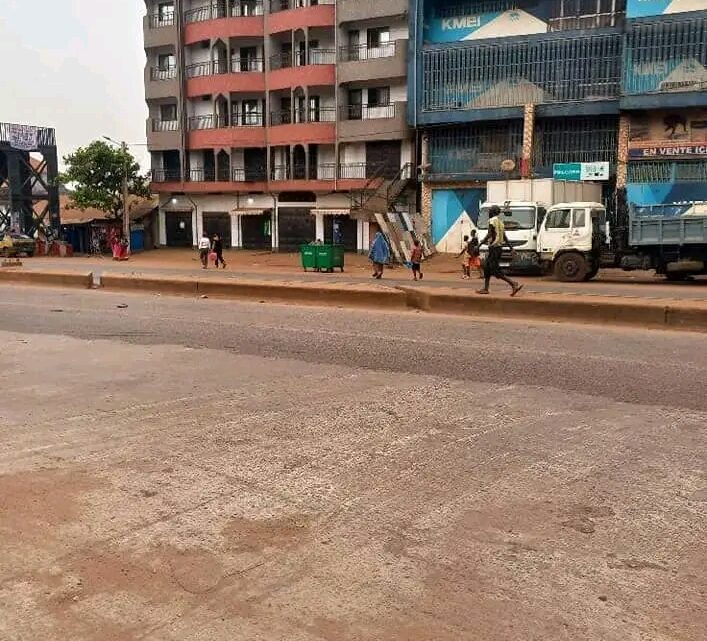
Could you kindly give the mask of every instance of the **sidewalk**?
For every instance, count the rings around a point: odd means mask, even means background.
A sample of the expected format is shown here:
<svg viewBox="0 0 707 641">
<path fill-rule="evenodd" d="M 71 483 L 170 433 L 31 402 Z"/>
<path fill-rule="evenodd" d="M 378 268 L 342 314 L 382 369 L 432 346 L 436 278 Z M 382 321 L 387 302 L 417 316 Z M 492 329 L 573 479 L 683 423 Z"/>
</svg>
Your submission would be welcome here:
<svg viewBox="0 0 707 641">
<path fill-rule="evenodd" d="M 104 273 L 133 274 L 195 278 L 233 278 L 241 280 L 275 281 L 293 283 L 335 283 L 341 285 L 371 283 L 370 266 L 366 257 L 355 254 L 347 254 L 345 272 L 330 274 L 302 271 L 298 254 L 246 251 L 230 251 L 225 253 L 228 269 L 218 271 L 212 267 L 207 270 L 201 270 L 197 252 L 187 249 L 162 249 L 134 255 L 128 262 L 114 262 L 108 257 L 84 257 L 64 258 L 42 257 L 23 259 L 25 270 L 92 271 L 99 276 Z M 707 300 L 707 278 L 683 283 L 670 283 L 650 272 L 627 272 L 612 269 L 602 271 L 595 281 L 579 283 L 562 283 L 549 277 L 526 276 L 514 277 L 524 283 L 523 295 L 534 294 L 562 294 L 581 297 L 613 297 L 678 301 L 685 300 L 700 301 Z M 425 280 L 419 283 L 413 283 L 409 269 L 398 267 L 386 270 L 383 280 L 376 283 L 382 286 L 395 287 L 401 285 L 450 289 L 467 292 L 478 289 L 481 281 L 460 279 L 460 260 L 448 255 L 437 255 L 424 263 Z M 506 295 L 507 286 L 500 282 L 492 282 L 492 294 Z"/>
</svg>

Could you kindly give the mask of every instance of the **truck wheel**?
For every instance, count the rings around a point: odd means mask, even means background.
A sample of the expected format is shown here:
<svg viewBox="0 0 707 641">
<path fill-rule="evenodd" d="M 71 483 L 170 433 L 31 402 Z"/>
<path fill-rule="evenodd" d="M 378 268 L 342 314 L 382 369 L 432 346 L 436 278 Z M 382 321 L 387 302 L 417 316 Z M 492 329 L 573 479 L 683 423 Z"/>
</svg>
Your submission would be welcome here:
<svg viewBox="0 0 707 641">
<path fill-rule="evenodd" d="M 554 274 L 557 279 L 564 282 L 579 282 L 584 281 L 589 271 L 586 261 L 582 255 L 574 252 L 569 252 L 560 256 L 555 262 L 554 267 Z"/>
</svg>

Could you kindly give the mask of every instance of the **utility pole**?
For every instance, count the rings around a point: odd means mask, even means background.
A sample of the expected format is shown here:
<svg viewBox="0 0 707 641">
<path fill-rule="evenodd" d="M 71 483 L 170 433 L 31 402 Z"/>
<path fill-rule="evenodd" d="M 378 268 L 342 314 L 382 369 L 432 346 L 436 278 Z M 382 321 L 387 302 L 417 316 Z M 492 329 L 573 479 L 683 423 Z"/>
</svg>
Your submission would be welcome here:
<svg viewBox="0 0 707 641">
<path fill-rule="evenodd" d="M 130 255 L 131 246 L 130 231 L 129 206 L 128 204 L 129 192 L 128 182 L 129 164 L 128 148 L 127 143 L 122 142 L 121 147 L 124 155 L 123 188 L 123 232 L 125 240 L 127 244 L 127 255 Z"/>
</svg>

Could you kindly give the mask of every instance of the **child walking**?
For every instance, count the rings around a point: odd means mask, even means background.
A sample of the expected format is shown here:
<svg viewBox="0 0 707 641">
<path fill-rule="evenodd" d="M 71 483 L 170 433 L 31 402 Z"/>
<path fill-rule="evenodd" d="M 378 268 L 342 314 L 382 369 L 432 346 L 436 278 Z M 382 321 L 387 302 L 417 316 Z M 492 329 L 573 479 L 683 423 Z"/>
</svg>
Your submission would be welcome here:
<svg viewBox="0 0 707 641">
<path fill-rule="evenodd" d="M 423 279 L 423 274 L 421 270 L 421 264 L 423 256 L 422 248 L 419 240 L 414 240 L 414 244 L 413 248 L 411 252 L 411 258 L 410 258 L 413 277 L 415 281 Z"/>
<path fill-rule="evenodd" d="M 462 279 L 466 279 L 470 278 L 470 270 L 468 248 L 469 250 L 469 236 L 465 235 L 463 238 L 463 248 L 456 258 L 462 258 Z"/>
</svg>

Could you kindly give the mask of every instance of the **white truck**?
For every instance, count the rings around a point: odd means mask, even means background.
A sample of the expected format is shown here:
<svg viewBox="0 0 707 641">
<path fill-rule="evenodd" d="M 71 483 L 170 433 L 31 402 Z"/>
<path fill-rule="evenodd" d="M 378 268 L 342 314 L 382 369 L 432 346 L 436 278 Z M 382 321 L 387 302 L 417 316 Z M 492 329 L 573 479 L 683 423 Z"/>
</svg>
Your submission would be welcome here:
<svg viewBox="0 0 707 641">
<path fill-rule="evenodd" d="M 492 205 L 498 206 L 503 212 L 507 238 L 514 247 L 514 252 L 506 251 L 502 257 L 501 265 L 515 272 L 541 272 L 547 265 L 541 254 L 539 244 L 539 235 L 543 221 L 549 208 L 561 203 L 600 203 L 602 185 L 587 182 L 561 181 L 549 179 L 527 179 L 500 181 L 491 181 L 487 183 L 487 200 L 481 205 L 477 225 L 483 238 L 488 228 L 488 213 Z"/>
</svg>

